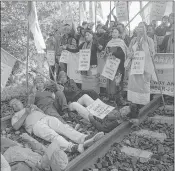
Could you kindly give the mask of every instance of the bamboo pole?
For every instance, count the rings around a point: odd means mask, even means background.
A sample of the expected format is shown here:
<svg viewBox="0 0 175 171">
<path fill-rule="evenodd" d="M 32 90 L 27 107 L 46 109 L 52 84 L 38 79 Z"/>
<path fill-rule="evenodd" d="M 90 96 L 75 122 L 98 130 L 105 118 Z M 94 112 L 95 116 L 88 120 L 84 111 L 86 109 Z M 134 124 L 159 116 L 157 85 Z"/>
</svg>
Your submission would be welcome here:
<svg viewBox="0 0 175 171">
<path fill-rule="evenodd" d="M 96 31 L 97 21 L 97 2 L 96 0 L 94 6 L 95 4 L 95 29 Z"/>
<path fill-rule="evenodd" d="M 129 11 L 130 13 L 129 6 L 129 1 L 127 1 L 127 7 L 128 17 L 129 29 L 129 37 L 131 34 L 131 32 L 129 20 Z"/>
<path fill-rule="evenodd" d="M 127 27 L 137 16 L 138 15 L 142 12 L 143 12 L 143 11 L 147 6 L 148 8 L 148 5 L 152 2 L 150 1 L 136 14 L 130 21 L 129 21 L 125 27 Z"/>
<path fill-rule="evenodd" d="M 110 13 L 111 11 L 111 0 L 110 2 Z M 111 22 L 111 14 L 110 16 L 110 24 Z"/>
<path fill-rule="evenodd" d="M 27 88 L 26 86 L 27 90 L 27 97 L 29 94 L 29 88 L 28 90 L 29 85 L 29 81 L 28 78 L 29 80 L 28 76 L 28 72 L 29 58 L 29 40 L 30 36 L 29 38 L 30 34 L 29 22 L 28 20 L 28 25 L 27 38 L 27 55 L 26 68 L 26 84 Z"/>
</svg>

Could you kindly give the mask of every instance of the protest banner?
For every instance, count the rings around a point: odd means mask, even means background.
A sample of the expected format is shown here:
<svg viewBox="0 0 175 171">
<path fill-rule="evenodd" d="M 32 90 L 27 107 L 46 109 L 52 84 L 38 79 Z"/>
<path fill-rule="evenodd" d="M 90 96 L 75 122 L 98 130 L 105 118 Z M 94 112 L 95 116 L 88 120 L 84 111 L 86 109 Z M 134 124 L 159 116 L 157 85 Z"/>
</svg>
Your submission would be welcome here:
<svg viewBox="0 0 175 171">
<path fill-rule="evenodd" d="M 173 70 L 174 58 L 173 54 L 167 53 L 157 53 L 156 55 L 155 53 L 154 60 L 155 66 L 157 70 L 160 83 L 163 93 L 163 94 L 171 96 L 174 96 L 174 82 L 173 75 L 174 71 Z M 151 80 L 151 94 L 160 94 L 160 90 L 158 82 Z M 127 91 L 128 81 L 128 72 L 125 72 L 125 75 L 123 83 L 124 87 L 124 90 Z"/>
<path fill-rule="evenodd" d="M 63 50 L 65 51 L 62 51 L 61 56 L 59 62 L 66 63 L 68 63 L 69 52 L 67 50 Z"/>
<path fill-rule="evenodd" d="M 79 55 L 79 68 L 78 66 L 79 70 L 80 71 L 88 71 L 90 67 L 90 58 L 91 50 L 89 49 L 82 49 L 84 50 L 80 50 Z"/>
<path fill-rule="evenodd" d="M 72 79 L 77 83 L 82 83 L 82 80 L 81 71 L 78 70 L 79 62 L 79 53 L 69 53 L 69 61 L 67 65 L 67 74 L 70 79 Z"/>
<path fill-rule="evenodd" d="M 132 59 L 131 70 L 131 75 L 138 74 L 143 74 L 144 72 L 144 67 L 145 59 L 145 55 L 144 51 L 136 51 L 134 54 L 134 58 Z"/>
<path fill-rule="evenodd" d="M 106 115 L 107 116 L 113 109 L 114 111 L 114 107 L 108 105 L 104 103 L 99 99 L 98 99 L 93 102 L 95 103 L 93 103 L 86 108 L 92 115 L 97 117 L 101 119 L 104 119 Z"/>
<path fill-rule="evenodd" d="M 119 1 L 117 2 L 116 3 L 116 11 L 117 17 L 119 21 L 128 21 L 128 17 L 127 2 L 125 1 Z"/>
<path fill-rule="evenodd" d="M 47 50 L 47 55 L 46 55 L 48 63 L 50 63 L 48 64 L 52 66 L 55 65 L 55 51 L 53 50 Z"/>
<path fill-rule="evenodd" d="M 1 47 L 1 91 L 2 93 L 3 89 L 5 86 L 11 73 L 15 63 L 17 59 L 13 56 L 7 52 L 3 49 Z"/>
<path fill-rule="evenodd" d="M 103 76 L 113 81 L 119 65 L 120 63 L 120 59 L 117 58 L 113 56 L 109 57 L 108 56 L 106 63 L 102 72 L 102 76 Z"/>
<path fill-rule="evenodd" d="M 156 2 L 152 2 L 151 10 L 150 15 L 150 19 L 152 20 L 161 21 L 163 16 L 164 16 L 165 11 L 166 7 L 166 2 L 164 1 L 158 1 Z"/>
<path fill-rule="evenodd" d="M 174 80 L 173 75 L 174 71 L 173 68 L 174 62 L 174 58 L 173 54 L 163 53 L 159 53 L 154 56 L 154 60 L 156 67 L 156 68 L 158 72 L 159 82 L 161 86 L 164 95 L 165 94 L 170 96 L 174 96 Z M 160 90 L 158 82 L 152 80 L 151 83 L 151 93 L 154 94 L 160 94 Z"/>
</svg>

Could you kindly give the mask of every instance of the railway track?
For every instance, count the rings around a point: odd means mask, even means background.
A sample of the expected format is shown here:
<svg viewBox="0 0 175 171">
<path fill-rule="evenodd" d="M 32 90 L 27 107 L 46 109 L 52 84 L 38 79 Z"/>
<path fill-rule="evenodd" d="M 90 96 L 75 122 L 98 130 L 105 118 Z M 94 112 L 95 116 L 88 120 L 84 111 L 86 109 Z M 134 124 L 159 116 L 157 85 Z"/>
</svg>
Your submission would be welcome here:
<svg viewBox="0 0 175 171">
<path fill-rule="evenodd" d="M 70 161 L 65 171 L 105 171 L 139 171 L 138 167 L 144 168 L 146 166 L 141 166 L 150 161 L 152 162 L 152 166 L 156 165 L 157 159 L 155 161 L 155 156 L 159 155 L 153 147 L 156 143 L 159 144 L 159 153 L 162 147 L 166 144 L 166 148 L 168 148 L 168 142 L 172 148 L 169 149 L 174 150 L 174 145 L 173 141 L 174 129 L 170 128 L 169 124 L 161 123 L 161 124 L 165 124 L 160 128 L 160 123 L 162 121 L 155 123 L 155 117 L 156 117 L 160 120 L 158 117 L 159 112 L 155 111 L 160 107 L 161 103 L 161 97 L 157 97 L 151 101 L 148 105 L 144 106 L 140 111 L 139 126 L 132 128 L 134 126 L 128 121 L 126 121 L 109 133 L 103 138 L 92 146 L 88 148 L 85 152 L 79 155 L 74 159 Z M 160 143 L 160 140 L 157 140 L 152 144 L 151 149 L 143 143 L 143 138 L 147 145 L 151 142 L 151 137 L 147 136 L 151 132 L 144 132 L 150 129 L 149 124 L 150 124 L 152 130 L 156 130 L 162 132 L 165 137 Z M 136 157 L 134 156 L 136 152 L 132 152 L 132 154 L 127 153 L 127 151 L 132 151 L 133 149 L 142 151 L 145 150 L 148 157 L 146 158 L 138 156 Z M 1 128 L 7 127 L 9 123 L 10 117 L 1 118 Z M 167 164 L 166 171 L 172 171 L 173 167 L 171 164 Z M 168 157 L 168 160 L 174 161 L 174 156 Z M 171 133 L 171 135 L 167 132 L 163 130 L 168 128 Z M 143 136 L 138 134 L 139 130 L 143 132 L 140 134 L 148 134 Z M 137 135 L 137 143 L 133 140 Z M 142 145 L 138 144 L 142 140 Z M 125 166 L 122 166 L 122 163 L 125 163 Z M 126 163 L 127 160 L 130 160 L 130 162 Z M 115 162 L 119 163 L 116 166 Z M 170 123 L 174 123 L 171 120 Z M 154 171 L 159 171 L 158 169 Z M 156 125 L 159 125 L 157 128 Z M 155 116 L 155 112 L 157 115 Z M 163 129 L 164 126 L 166 127 Z M 173 142 L 173 148 L 172 146 Z"/>
<path fill-rule="evenodd" d="M 107 171 L 109 167 L 108 165 L 107 168 L 104 169 L 100 166 L 103 164 L 98 164 L 98 159 L 103 158 L 110 149 L 112 145 L 117 143 L 121 143 L 125 137 L 131 133 L 132 129 L 131 130 L 132 124 L 128 122 L 130 121 L 126 121 L 109 133 L 105 135 L 105 137 L 96 143 L 91 147 L 86 150 L 85 152 L 78 156 L 70 162 L 66 169 L 66 171 L 74 171 L 93 170 L 94 168 L 94 171 Z M 148 115 L 154 112 L 160 106 L 161 102 L 161 97 L 157 97 L 157 98 L 152 100 L 149 104 L 143 107 L 140 111 L 140 117 L 139 122 L 141 123 L 145 120 L 147 119 Z"/>
</svg>

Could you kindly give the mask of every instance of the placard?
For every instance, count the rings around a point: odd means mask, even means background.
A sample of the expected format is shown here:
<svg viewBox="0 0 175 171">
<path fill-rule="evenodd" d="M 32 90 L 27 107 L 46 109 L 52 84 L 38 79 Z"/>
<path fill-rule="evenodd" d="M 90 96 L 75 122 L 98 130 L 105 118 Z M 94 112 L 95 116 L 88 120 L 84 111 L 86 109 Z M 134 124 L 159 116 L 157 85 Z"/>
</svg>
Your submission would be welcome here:
<svg viewBox="0 0 175 171">
<path fill-rule="evenodd" d="M 93 102 L 95 103 L 93 103 L 86 108 L 92 115 L 97 117 L 101 119 L 104 119 L 106 115 L 107 116 L 112 110 L 116 109 L 115 108 L 104 103 L 99 99 L 98 99 Z"/>
<path fill-rule="evenodd" d="M 102 72 L 102 76 L 103 76 L 113 81 L 117 71 L 118 67 L 120 63 L 120 59 L 117 58 L 113 56 L 109 57 L 108 56 L 106 63 Z"/>
<path fill-rule="evenodd" d="M 46 55 L 47 59 L 47 60 L 50 66 L 51 64 L 51 66 L 55 65 L 55 51 L 51 50 L 47 50 L 47 57 Z"/>
<path fill-rule="evenodd" d="M 90 58 L 91 50 L 89 49 L 82 49 L 84 50 L 80 50 L 79 55 L 80 55 L 79 58 L 79 68 L 78 66 L 79 70 L 80 71 L 88 71 L 90 67 Z"/>
<path fill-rule="evenodd" d="M 61 56 L 59 62 L 64 63 L 68 63 L 69 53 L 67 50 L 63 50 L 61 54 Z"/>
<path fill-rule="evenodd" d="M 128 21 L 128 17 L 127 2 L 125 1 L 118 1 L 120 2 L 116 2 L 116 9 L 117 17 L 119 21 Z"/>
<path fill-rule="evenodd" d="M 145 55 L 144 51 L 136 51 L 134 54 L 134 58 L 132 59 L 131 70 L 131 75 L 136 74 L 143 74 L 144 72 L 144 67 L 145 59 Z"/>
<path fill-rule="evenodd" d="M 151 2 L 152 4 L 150 18 L 151 20 L 162 21 L 162 18 L 164 15 L 166 7 L 166 3 L 168 2 L 159 1 L 157 2 Z"/>
</svg>

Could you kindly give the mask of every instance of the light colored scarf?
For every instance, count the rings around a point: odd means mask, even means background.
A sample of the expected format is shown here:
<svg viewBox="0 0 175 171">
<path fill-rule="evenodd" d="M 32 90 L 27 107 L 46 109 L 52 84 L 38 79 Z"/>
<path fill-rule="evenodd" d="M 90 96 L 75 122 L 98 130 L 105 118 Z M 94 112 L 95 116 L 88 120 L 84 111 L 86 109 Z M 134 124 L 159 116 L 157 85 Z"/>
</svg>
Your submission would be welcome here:
<svg viewBox="0 0 175 171">
<path fill-rule="evenodd" d="M 91 49 L 93 40 L 90 42 L 85 42 L 82 48 L 83 49 Z"/>
<path fill-rule="evenodd" d="M 119 48 L 120 46 L 123 51 L 125 55 L 125 60 L 128 53 L 128 49 L 125 43 L 122 39 L 118 38 L 116 39 L 111 39 L 108 43 L 106 47 L 117 47 L 118 46 Z"/>
<path fill-rule="evenodd" d="M 155 50 L 154 43 L 153 39 L 147 36 L 145 37 L 147 38 L 141 38 L 140 43 L 141 43 L 141 47 L 145 53 L 145 62 L 144 71 L 150 74 L 151 76 L 152 74 L 152 79 L 156 81 L 157 81 L 156 75 L 155 73 L 154 66 L 152 60 L 152 58 L 155 54 Z M 137 51 L 138 47 L 138 44 L 137 37 L 134 37 L 131 42 L 129 47 L 130 51 L 134 52 Z"/>
</svg>

